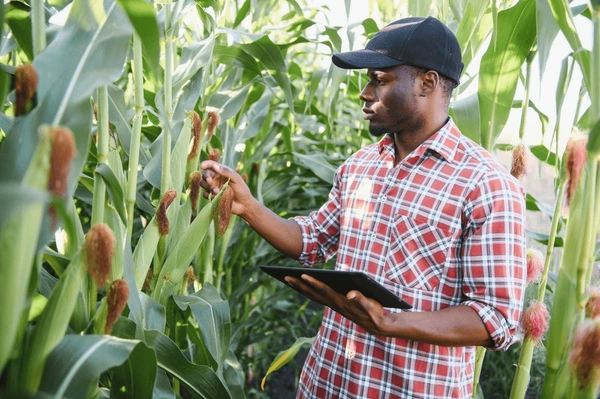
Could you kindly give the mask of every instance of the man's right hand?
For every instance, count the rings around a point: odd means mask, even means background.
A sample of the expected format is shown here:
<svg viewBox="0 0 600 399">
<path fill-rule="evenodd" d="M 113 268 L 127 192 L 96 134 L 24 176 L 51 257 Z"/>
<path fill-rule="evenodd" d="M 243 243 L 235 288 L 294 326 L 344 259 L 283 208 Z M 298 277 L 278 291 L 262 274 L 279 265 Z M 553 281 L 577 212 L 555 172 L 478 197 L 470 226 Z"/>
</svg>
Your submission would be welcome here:
<svg viewBox="0 0 600 399">
<path fill-rule="evenodd" d="M 254 199 L 248 187 L 239 174 L 232 169 L 226 166 L 210 160 L 206 160 L 199 165 L 203 171 L 202 176 L 201 186 L 205 191 L 203 195 L 206 199 L 211 195 L 217 195 L 225 183 L 229 180 L 229 187 L 233 190 L 234 196 L 232 208 L 232 213 L 244 217 L 244 213 L 248 210 L 250 204 Z"/>
<path fill-rule="evenodd" d="M 201 163 L 202 175 L 201 187 L 205 190 L 204 195 L 207 199 L 211 195 L 218 194 L 223 185 L 229 180 L 229 187 L 233 190 L 234 196 L 232 208 L 232 213 L 241 217 L 260 235 L 274 247 L 284 254 L 294 259 L 298 258 L 302 249 L 302 231 L 295 221 L 282 218 L 267 208 L 254 198 L 248 187 L 239 174 L 227 166 L 208 160 Z"/>
</svg>

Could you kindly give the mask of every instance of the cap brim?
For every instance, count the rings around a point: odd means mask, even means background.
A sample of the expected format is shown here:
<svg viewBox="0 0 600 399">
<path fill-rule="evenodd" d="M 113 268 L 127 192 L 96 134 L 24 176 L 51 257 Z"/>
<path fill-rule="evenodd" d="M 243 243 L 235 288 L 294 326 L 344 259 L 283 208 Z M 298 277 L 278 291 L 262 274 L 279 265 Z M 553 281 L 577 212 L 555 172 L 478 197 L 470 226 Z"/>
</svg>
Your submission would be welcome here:
<svg viewBox="0 0 600 399">
<path fill-rule="evenodd" d="M 359 50 L 335 54 L 332 56 L 332 60 L 335 65 L 341 68 L 346 69 L 377 68 L 381 68 L 390 67 L 403 64 L 403 62 L 376 51 L 364 49 L 365 50 Z"/>
</svg>

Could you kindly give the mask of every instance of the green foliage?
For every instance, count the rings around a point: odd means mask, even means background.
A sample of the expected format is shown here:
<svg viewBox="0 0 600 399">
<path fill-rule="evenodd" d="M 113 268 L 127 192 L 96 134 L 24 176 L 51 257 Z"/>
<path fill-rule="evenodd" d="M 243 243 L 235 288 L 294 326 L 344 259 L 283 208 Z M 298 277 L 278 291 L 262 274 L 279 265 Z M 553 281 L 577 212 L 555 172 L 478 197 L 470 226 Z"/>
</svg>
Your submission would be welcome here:
<svg viewBox="0 0 600 399">
<path fill-rule="evenodd" d="M 484 0 L 368 1 L 372 13 L 344 29 L 326 22 L 333 11 L 301 1 L 251 0 L 241 1 L 47 0 L 43 18 L 33 18 L 30 6 L 19 0 L 0 5 L 1 44 L 6 50 L 0 59 L 0 274 L 8 282 L 0 294 L 0 394 L 18 397 L 31 394 L 53 397 L 108 395 L 116 397 L 190 397 L 217 398 L 265 397 L 257 382 L 289 362 L 298 376 L 293 357 L 318 329 L 323 311 L 258 271 L 257 264 L 291 264 L 240 221 L 233 222 L 221 239 L 214 231 L 213 214 L 222 198 L 200 199 L 197 213 L 192 209 L 189 176 L 213 150 L 220 150 L 220 161 L 246 175 L 248 187 L 260 201 L 284 217 L 306 214 L 326 201 L 336 168 L 353 152 L 372 141 L 360 120 L 359 94 L 366 81 L 363 72 L 347 72 L 328 65 L 330 54 L 345 49 L 346 39 L 356 49 L 398 14 L 437 15 L 455 31 L 462 48 L 465 70 L 451 103 L 451 115 L 464 134 L 489 149 L 513 147 L 496 143 L 513 108 L 537 112 L 545 133 L 550 118 L 532 102 L 521 108 L 519 78 L 526 57 L 537 48 L 540 73 L 544 72 L 554 38 L 562 31 L 574 51 L 557 84 L 557 114 L 565 102 L 574 69 L 581 68 L 589 97 L 594 96 L 591 53 L 583 48 L 572 18 L 580 12 L 593 20 L 595 14 L 561 0 L 502 2 Z M 88 277 L 81 278 L 83 240 L 93 221 L 108 223 L 116 241 L 109 280 L 124 279 L 129 287 L 126 309 L 112 330 L 112 336 L 101 336 L 108 315 L 107 286 L 96 288 Z M 68 127 L 74 133 L 77 156 L 70 166 L 67 193 L 59 198 L 47 193 L 47 145 L 38 135 L 41 125 Z M 8 93 L 15 66 L 31 61 L 39 76 L 36 106 L 26 115 L 13 117 L 14 93 Z M 506 354 L 487 354 L 482 385 L 487 398 L 493 390 L 507 395 L 518 346 Z M 555 207 L 528 194 L 527 209 L 556 220 L 558 233 L 568 220 L 566 236 L 556 238 L 553 247 L 564 247 L 565 256 L 574 257 L 578 218 L 555 215 Z M 582 300 L 582 276 L 560 270 L 556 290 L 558 299 L 576 291 L 580 297 L 565 297 L 558 313 L 571 320 Z M 592 98 L 592 108 L 575 118 L 580 128 L 590 129 L 587 151 L 596 155 L 599 145 L 597 100 Z M 529 146 L 533 156 L 552 167 L 562 168 L 558 151 L 544 143 Z M 187 160 L 194 134 L 191 110 L 203 119 L 196 160 Z M 176 191 L 173 202 L 163 214 L 158 206 L 166 187 Z M 530 230 L 529 238 L 546 244 L 553 234 Z M 541 359 L 534 355 L 535 391 L 539 389 Z M 217 112 L 221 121 L 208 133 L 208 112 Z M 39 50 L 40 40 L 32 32 L 44 32 L 48 45 Z M 159 228 L 168 224 L 170 233 L 161 237 Z M 344 1 L 347 17 L 354 2 Z M 579 209 L 583 193 L 570 207 Z M 53 22 L 66 16 L 64 25 Z M 561 331 L 563 342 L 570 331 Z"/>
</svg>

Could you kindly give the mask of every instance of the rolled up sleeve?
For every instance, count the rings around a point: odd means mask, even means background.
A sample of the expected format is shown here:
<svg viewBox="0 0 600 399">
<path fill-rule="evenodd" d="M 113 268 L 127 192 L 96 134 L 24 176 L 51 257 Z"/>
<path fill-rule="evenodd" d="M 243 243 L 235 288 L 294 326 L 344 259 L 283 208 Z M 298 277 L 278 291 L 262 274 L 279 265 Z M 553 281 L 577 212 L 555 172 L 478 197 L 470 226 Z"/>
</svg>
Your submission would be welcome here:
<svg viewBox="0 0 600 399">
<path fill-rule="evenodd" d="M 324 205 L 318 210 L 311 213 L 307 216 L 299 216 L 291 218 L 300 226 L 302 233 L 302 242 L 303 240 L 302 252 L 297 260 L 302 266 L 308 267 L 325 262 L 337 253 L 339 240 L 340 216 L 340 207 L 341 203 L 340 194 L 340 171 L 339 168 L 335 175 L 333 187 L 329 194 L 328 199 Z"/>
<path fill-rule="evenodd" d="M 493 350 L 506 350 L 515 340 L 514 335 L 517 329 L 522 310 L 526 274 L 525 241 L 525 207 L 523 191 L 519 183 L 511 177 L 496 171 L 488 171 L 468 198 L 468 204 L 466 208 L 467 227 L 464 235 L 462 252 L 463 294 L 467 299 L 461 304 L 471 307 L 481 318 L 494 343 Z"/>
</svg>

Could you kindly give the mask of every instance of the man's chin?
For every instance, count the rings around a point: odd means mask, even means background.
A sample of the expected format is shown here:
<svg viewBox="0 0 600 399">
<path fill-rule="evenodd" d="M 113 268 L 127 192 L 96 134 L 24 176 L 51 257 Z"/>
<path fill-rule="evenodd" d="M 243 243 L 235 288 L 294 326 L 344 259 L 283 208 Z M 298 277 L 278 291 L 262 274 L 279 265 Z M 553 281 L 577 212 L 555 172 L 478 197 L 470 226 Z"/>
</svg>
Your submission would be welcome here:
<svg viewBox="0 0 600 399">
<path fill-rule="evenodd" d="M 380 126 L 373 125 L 372 122 L 369 126 L 369 130 L 370 134 L 376 137 L 380 137 L 388 133 L 389 130 L 387 128 Z"/>
</svg>

